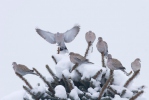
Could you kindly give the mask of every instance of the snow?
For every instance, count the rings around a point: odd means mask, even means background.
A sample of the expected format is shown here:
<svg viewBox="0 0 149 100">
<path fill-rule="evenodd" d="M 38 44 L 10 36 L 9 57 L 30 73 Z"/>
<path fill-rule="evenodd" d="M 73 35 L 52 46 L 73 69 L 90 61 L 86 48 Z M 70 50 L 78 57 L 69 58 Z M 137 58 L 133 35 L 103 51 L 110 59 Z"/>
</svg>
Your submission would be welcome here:
<svg viewBox="0 0 149 100">
<path fill-rule="evenodd" d="M 46 90 L 44 86 L 37 85 L 37 86 L 32 89 L 31 91 L 33 94 L 37 94 L 38 92 L 43 93 L 45 93 Z"/>
<path fill-rule="evenodd" d="M 130 99 L 122 98 L 118 95 L 115 95 L 114 99 L 111 100 L 128 100 Z"/>
<path fill-rule="evenodd" d="M 62 59 L 56 64 L 55 69 L 56 69 L 56 73 L 57 77 L 61 79 L 62 77 L 62 72 L 67 69 L 67 70 L 71 70 L 71 68 L 72 68 L 74 64 L 70 62 L 69 56 L 67 55 L 63 55 L 63 59 Z M 61 56 L 62 56 L 62 54 L 58 54 Z M 56 57 L 56 59 L 57 59 L 57 58 Z"/>
<path fill-rule="evenodd" d="M 61 99 L 66 99 L 67 97 L 66 91 L 64 87 L 61 85 L 57 85 L 55 88 L 55 96 Z"/>
<path fill-rule="evenodd" d="M 66 77 L 64 78 L 70 78 L 70 73 L 67 69 L 63 71 L 62 70 L 62 74 Z"/>
<path fill-rule="evenodd" d="M 92 98 L 95 99 L 99 97 L 99 92 L 95 92 L 97 91 L 95 90 L 94 89 L 90 87 L 89 89 L 88 87 L 88 92 L 90 93 Z"/>
<path fill-rule="evenodd" d="M 23 90 L 19 90 L 17 91 L 16 91 L 0 99 L 1 100 L 23 100 L 23 97 L 27 97 L 27 93 Z"/>
<path fill-rule="evenodd" d="M 113 84 L 116 85 L 123 86 L 128 79 L 129 77 L 125 75 L 122 71 L 118 70 L 114 70 L 114 77 L 113 75 L 114 79 Z M 110 70 L 108 69 L 106 73 L 106 78 L 108 79 L 109 78 Z"/>
<path fill-rule="evenodd" d="M 70 93 L 70 97 L 74 99 L 75 100 L 80 100 L 80 99 L 76 90 L 77 89 L 72 89 Z"/>
<path fill-rule="evenodd" d="M 133 93 L 129 90 L 128 89 L 121 86 L 111 85 L 109 86 L 118 92 L 117 93 L 121 94 L 123 90 L 127 90 L 126 91 L 123 97 L 126 98 L 131 98 L 133 95 Z"/>
</svg>

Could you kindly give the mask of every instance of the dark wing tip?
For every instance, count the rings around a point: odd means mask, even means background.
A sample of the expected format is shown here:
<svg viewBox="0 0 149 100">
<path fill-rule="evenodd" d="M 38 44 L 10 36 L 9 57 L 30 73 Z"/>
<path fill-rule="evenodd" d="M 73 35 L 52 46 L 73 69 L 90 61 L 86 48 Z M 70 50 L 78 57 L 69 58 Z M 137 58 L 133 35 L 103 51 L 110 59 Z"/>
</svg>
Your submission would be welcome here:
<svg viewBox="0 0 149 100">
<path fill-rule="evenodd" d="M 42 29 L 36 28 L 35 27 L 36 32 L 40 31 Z"/>
<path fill-rule="evenodd" d="M 81 25 L 77 24 L 73 26 L 75 27 L 73 28 L 78 28 L 80 31 L 80 26 Z"/>
<path fill-rule="evenodd" d="M 120 67 L 120 69 L 127 69 L 124 67 Z"/>
</svg>

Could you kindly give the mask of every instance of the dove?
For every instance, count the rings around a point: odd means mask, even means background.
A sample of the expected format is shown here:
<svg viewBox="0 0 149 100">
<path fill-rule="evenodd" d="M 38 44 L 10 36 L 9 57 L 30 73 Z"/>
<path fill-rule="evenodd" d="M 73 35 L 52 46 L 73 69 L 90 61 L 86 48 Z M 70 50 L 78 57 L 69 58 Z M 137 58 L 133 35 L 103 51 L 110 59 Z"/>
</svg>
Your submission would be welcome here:
<svg viewBox="0 0 149 100">
<path fill-rule="evenodd" d="M 18 64 L 15 62 L 12 63 L 14 71 L 19 74 L 23 76 L 27 74 L 33 74 L 39 76 L 37 74 L 32 71 L 34 70 L 31 70 L 27 67 L 24 65 Z"/>
<path fill-rule="evenodd" d="M 138 71 L 139 69 L 140 71 L 141 66 L 141 62 L 140 64 L 141 60 L 138 58 L 137 58 L 131 63 L 131 67 L 134 72 Z"/>
<path fill-rule="evenodd" d="M 89 63 L 90 63 L 94 64 L 91 62 L 89 62 L 89 60 L 79 54 L 72 52 L 69 53 L 70 57 L 70 61 L 75 64 Z"/>
<path fill-rule="evenodd" d="M 108 46 L 106 42 L 104 41 L 103 40 L 101 36 L 100 38 L 99 36 L 98 41 L 96 45 L 97 49 L 102 55 L 103 56 L 107 56 L 108 52 Z"/>
<path fill-rule="evenodd" d="M 96 35 L 91 31 L 90 31 L 86 33 L 85 38 L 88 44 L 90 42 L 93 43 L 95 41 L 96 37 Z"/>
<path fill-rule="evenodd" d="M 124 68 L 123 66 L 119 60 L 112 58 L 112 55 L 110 54 L 108 54 L 108 58 L 107 63 L 108 68 L 112 70 L 119 70 L 123 71 L 127 76 L 131 73 L 127 73 L 125 70 L 125 66 Z"/>
<path fill-rule="evenodd" d="M 57 32 L 56 34 L 46 31 L 42 30 L 38 28 L 36 28 L 36 32 L 43 38 L 48 42 L 52 44 L 56 44 L 57 43 L 60 48 L 60 51 L 67 50 L 67 48 L 65 44 L 65 43 L 69 43 L 69 42 L 73 41 L 79 32 L 80 30 L 80 26 L 77 25 L 75 26 L 69 30 L 68 29 L 65 33 L 61 33 Z"/>
</svg>

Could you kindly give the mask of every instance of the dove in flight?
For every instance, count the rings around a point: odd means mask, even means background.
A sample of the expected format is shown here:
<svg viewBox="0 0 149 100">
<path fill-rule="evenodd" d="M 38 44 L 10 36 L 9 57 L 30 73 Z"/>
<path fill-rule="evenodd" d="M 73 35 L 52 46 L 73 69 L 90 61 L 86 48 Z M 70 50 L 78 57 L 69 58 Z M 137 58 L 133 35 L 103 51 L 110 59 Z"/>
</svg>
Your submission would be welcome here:
<svg viewBox="0 0 149 100">
<path fill-rule="evenodd" d="M 32 71 L 34 70 L 31 70 L 27 67 L 24 65 L 18 64 L 15 62 L 12 63 L 14 71 L 19 74 L 23 76 L 27 74 L 33 74 L 39 76 L 37 74 Z"/>
<path fill-rule="evenodd" d="M 67 48 L 65 44 L 65 43 L 69 43 L 69 42 L 73 41 L 79 32 L 80 30 L 80 26 L 77 25 L 75 26 L 69 30 L 68 29 L 65 33 L 61 33 L 57 32 L 56 34 L 46 31 L 42 30 L 38 28 L 36 28 L 36 32 L 43 38 L 48 42 L 52 44 L 56 44 L 57 43 L 60 48 L 60 51 L 67 50 Z"/>
</svg>

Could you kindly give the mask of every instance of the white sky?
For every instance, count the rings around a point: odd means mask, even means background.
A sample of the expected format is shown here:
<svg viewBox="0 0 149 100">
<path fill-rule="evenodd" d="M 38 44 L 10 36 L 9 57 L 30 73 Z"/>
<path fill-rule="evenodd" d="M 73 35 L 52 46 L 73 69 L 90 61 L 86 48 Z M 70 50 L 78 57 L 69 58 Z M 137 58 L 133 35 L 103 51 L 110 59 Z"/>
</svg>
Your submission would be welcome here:
<svg viewBox="0 0 149 100">
<path fill-rule="evenodd" d="M 64 32 L 72 27 L 76 24 L 80 24 L 81 29 L 78 35 L 74 41 L 66 45 L 69 50 L 84 55 L 84 51 L 86 50 L 87 44 L 85 40 L 85 33 L 90 30 L 96 33 L 96 37 L 101 36 L 107 42 L 109 47 L 109 51 L 113 56 L 115 58 L 119 59 L 129 72 L 131 69 L 130 64 L 135 58 L 140 57 L 142 66 L 140 76 L 136 79 L 135 83 L 141 85 L 145 84 L 149 87 L 149 82 L 148 78 L 149 74 L 148 58 L 149 44 L 149 1 L 147 0 L 83 0 L 76 0 L 72 1 L 68 0 L 30 0 L 0 0 L 0 81 L 0 97 L 2 97 L 13 92 L 21 89 L 24 84 L 14 73 L 12 66 L 12 62 L 15 61 L 18 63 L 26 65 L 30 68 L 34 67 L 38 69 L 45 76 L 49 75 L 44 65 L 49 64 L 54 69 L 54 63 L 51 58 L 51 55 L 56 53 L 57 46 L 50 44 L 40 37 L 35 31 L 36 27 L 53 32 Z M 99 53 L 96 48 L 97 38 L 96 38 L 94 45 L 94 48 L 91 61 L 97 64 L 101 65 L 101 58 Z M 38 82 L 42 83 L 41 79 L 32 75 L 28 75 L 24 77 L 26 77 L 34 87 Z M 149 94 L 149 92 L 144 95 Z"/>
</svg>

